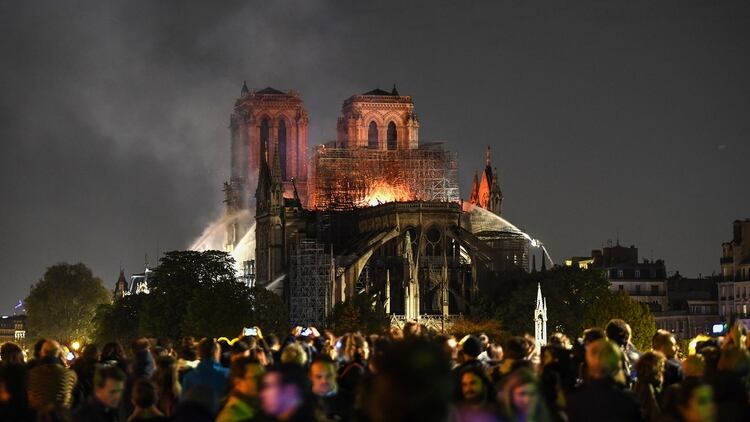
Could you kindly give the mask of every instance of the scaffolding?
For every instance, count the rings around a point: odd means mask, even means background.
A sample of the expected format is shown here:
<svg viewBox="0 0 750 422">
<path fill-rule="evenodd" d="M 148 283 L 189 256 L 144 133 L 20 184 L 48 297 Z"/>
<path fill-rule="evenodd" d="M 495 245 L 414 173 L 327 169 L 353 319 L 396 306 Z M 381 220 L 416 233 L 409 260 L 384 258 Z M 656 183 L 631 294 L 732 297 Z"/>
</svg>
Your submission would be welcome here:
<svg viewBox="0 0 750 422">
<path fill-rule="evenodd" d="M 330 255 L 326 253 L 322 244 L 314 240 L 303 239 L 298 241 L 292 256 L 291 265 L 291 276 L 289 286 L 289 303 L 290 321 L 293 326 L 324 326 L 326 318 L 331 307 L 332 287 L 332 261 Z"/>
<path fill-rule="evenodd" d="M 428 143 L 414 149 L 383 150 L 363 148 L 342 148 L 333 143 L 328 143 L 319 146 L 313 158 L 312 181 L 310 192 L 310 203 L 313 208 L 324 210 L 345 210 L 374 205 L 366 199 L 372 196 L 374 190 L 386 188 L 391 196 L 387 201 L 408 201 L 419 200 L 426 201 L 459 202 L 457 154 L 444 149 L 442 143 Z"/>
</svg>

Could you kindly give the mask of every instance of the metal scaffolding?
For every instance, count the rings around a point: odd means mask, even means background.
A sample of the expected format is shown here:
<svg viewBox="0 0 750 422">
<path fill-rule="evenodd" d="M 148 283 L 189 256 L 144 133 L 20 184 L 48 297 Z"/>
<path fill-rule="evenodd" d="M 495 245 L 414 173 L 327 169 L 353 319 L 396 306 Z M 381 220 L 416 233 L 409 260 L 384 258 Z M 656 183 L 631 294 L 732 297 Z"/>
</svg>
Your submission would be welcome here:
<svg viewBox="0 0 750 422">
<path fill-rule="evenodd" d="M 340 148 L 334 142 L 319 146 L 313 158 L 312 181 L 310 191 L 310 203 L 314 208 L 324 210 L 344 210 L 371 205 L 365 200 L 374 189 L 385 187 L 391 190 L 395 201 L 409 201 L 413 200 L 455 202 L 459 202 L 457 154 L 444 149 L 441 143 L 422 144 L 419 148 L 413 149 L 385 150 L 362 148 Z"/>
<path fill-rule="evenodd" d="M 289 301 L 290 321 L 293 326 L 324 326 L 327 315 L 331 308 L 332 286 L 332 261 L 330 255 L 326 253 L 322 244 L 314 240 L 300 240 L 295 247 L 291 261 L 291 276 L 289 284 Z"/>
</svg>

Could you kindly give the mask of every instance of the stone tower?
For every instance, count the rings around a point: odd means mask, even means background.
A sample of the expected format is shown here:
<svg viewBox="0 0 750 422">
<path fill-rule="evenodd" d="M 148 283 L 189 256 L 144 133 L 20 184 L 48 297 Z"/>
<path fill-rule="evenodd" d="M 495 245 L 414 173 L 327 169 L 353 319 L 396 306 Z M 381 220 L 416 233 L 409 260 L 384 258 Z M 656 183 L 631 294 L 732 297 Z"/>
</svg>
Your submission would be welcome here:
<svg viewBox="0 0 750 422">
<path fill-rule="evenodd" d="M 255 196 L 257 204 L 256 211 L 256 282 L 262 286 L 272 282 L 282 271 L 284 261 L 283 226 L 284 186 L 281 174 L 282 173 L 279 152 L 275 151 L 273 155 L 273 164 L 271 168 L 265 159 L 261 160 L 258 183 Z"/>
<path fill-rule="evenodd" d="M 536 303 L 536 307 L 534 311 L 535 339 L 537 350 L 547 343 L 547 314 L 546 299 L 542 296 L 540 284 L 538 284 L 538 287 Z"/>
<path fill-rule="evenodd" d="M 393 90 L 389 92 L 379 89 L 372 90 L 360 95 L 355 95 L 344 101 L 342 108 L 342 115 L 338 118 L 337 131 L 337 142 L 340 147 L 349 148 L 366 148 L 382 150 L 413 149 L 418 148 L 418 136 L 419 122 L 417 116 L 414 112 L 414 105 L 411 96 L 400 96 L 394 84 Z"/>
<path fill-rule="evenodd" d="M 307 204 L 307 135 L 308 117 L 299 94 L 295 91 L 283 92 L 270 87 L 258 91 L 250 90 L 244 82 L 240 97 L 236 100 L 233 113 L 230 117 L 231 141 L 231 178 L 224 186 L 227 217 L 246 211 L 253 215 L 255 208 L 253 192 L 258 185 L 262 161 L 270 162 L 277 152 L 279 156 L 279 175 L 283 188 L 283 193 L 288 197 L 292 197 L 295 183 L 301 202 Z M 247 231 L 252 219 L 228 219 L 227 234 L 227 249 L 231 250 L 241 239 Z"/>
</svg>

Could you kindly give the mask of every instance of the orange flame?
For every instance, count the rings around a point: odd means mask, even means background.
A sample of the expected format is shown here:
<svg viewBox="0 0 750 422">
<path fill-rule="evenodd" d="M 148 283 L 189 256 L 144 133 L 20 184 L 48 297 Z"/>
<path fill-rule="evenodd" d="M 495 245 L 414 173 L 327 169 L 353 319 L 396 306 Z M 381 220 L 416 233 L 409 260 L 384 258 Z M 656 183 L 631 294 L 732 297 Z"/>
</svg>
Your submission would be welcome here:
<svg viewBox="0 0 750 422">
<path fill-rule="evenodd" d="M 369 186 L 367 194 L 363 200 L 363 205 L 370 206 L 375 206 L 383 203 L 401 201 L 407 201 L 411 199 L 410 194 L 406 188 L 402 186 L 395 186 L 383 181 L 378 181 Z"/>
</svg>

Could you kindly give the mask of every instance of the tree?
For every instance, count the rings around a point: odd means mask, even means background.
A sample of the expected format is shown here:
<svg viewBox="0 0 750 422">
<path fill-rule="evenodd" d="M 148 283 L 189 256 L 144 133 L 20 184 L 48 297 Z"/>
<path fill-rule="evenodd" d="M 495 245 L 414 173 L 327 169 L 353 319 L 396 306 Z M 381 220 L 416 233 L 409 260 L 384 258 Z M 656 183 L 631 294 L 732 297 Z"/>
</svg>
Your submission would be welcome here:
<svg viewBox="0 0 750 422">
<path fill-rule="evenodd" d="M 290 329 L 289 314 L 288 309 L 281 297 L 274 293 L 262 287 L 255 287 L 250 290 L 252 308 L 253 312 L 248 325 L 259 326 L 265 334 L 275 333 L 282 338 Z"/>
<path fill-rule="evenodd" d="M 611 292 L 600 300 L 591 305 L 585 315 L 584 321 L 588 327 L 597 326 L 604 328 L 609 320 L 616 318 L 626 321 L 632 327 L 632 335 L 631 342 L 640 349 L 644 350 L 650 348 L 652 337 L 656 330 L 655 321 L 647 305 L 638 302 L 629 297 L 624 291 Z"/>
<path fill-rule="evenodd" d="M 385 313 L 383 305 L 379 299 L 377 293 L 359 293 L 349 300 L 345 302 L 340 302 L 335 305 L 328 320 L 328 325 L 339 334 L 360 331 L 364 333 L 371 333 L 383 331 L 390 325 L 390 319 Z"/>
<path fill-rule="evenodd" d="M 93 337 L 96 343 L 103 344 L 107 342 L 116 341 L 122 344 L 127 344 L 132 340 L 141 336 L 139 330 L 140 314 L 148 295 L 142 294 L 128 295 L 110 304 L 102 304 L 97 308 L 94 320 L 95 329 Z"/>
<path fill-rule="evenodd" d="M 211 312 L 211 315 L 221 315 L 193 300 L 197 297 L 209 300 L 212 289 L 218 295 L 217 300 L 221 300 L 223 294 L 229 294 L 233 300 L 232 286 L 237 286 L 233 258 L 226 252 L 211 250 L 203 252 L 189 251 L 169 251 L 162 257 L 149 286 L 150 293 L 146 299 L 141 313 L 139 331 L 141 335 L 178 339 L 185 335 L 196 335 L 185 328 L 205 331 L 205 325 L 199 324 L 200 312 Z M 188 312 L 192 302 L 194 310 L 188 319 Z M 212 302 L 220 308 L 227 304 Z M 230 335 L 234 333 L 226 333 L 222 335 Z M 237 303 L 231 302 L 232 307 Z M 215 317 L 210 320 L 216 322 Z"/>
<path fill-rule="evenodd" d="M 609 295 L 609 282 L 600 271 L 586 270 L 570 267 L 557 267 L 548 271 L 529 273 L 522 271 L 504 273 L 488 277 L 488 283 L 481 289 L 484 293 L 476 304 L 474 314 L 481 319 L 492 319 L 500 321 L 514 336 L 533 332 L 533 312 L 536 304 L 537 284 L 541 285 L 543 296 L 547 299 L 548 313 L 548 333 L 561 332 L 571 337 L 579 336 L 586 325 L 583 317 L 590 306 Z"/>
<path fill-rule="evenodd" d="M 94 329 L 93 319 L 98 306 L 109 303 L 111 299 L 111 292 L 104 287 L 101 279 L 94 277 L 90 269 L 81 263 L 73 264 L 61 263 L 49 267 L 40 281 L 31 287 L 30 293 L 25 302 L 28 318 L 29 331 L 36 336 L 55 339 L 66 342 L 74 340 L 87 341 L 91 339 Z"/>
</svg>

